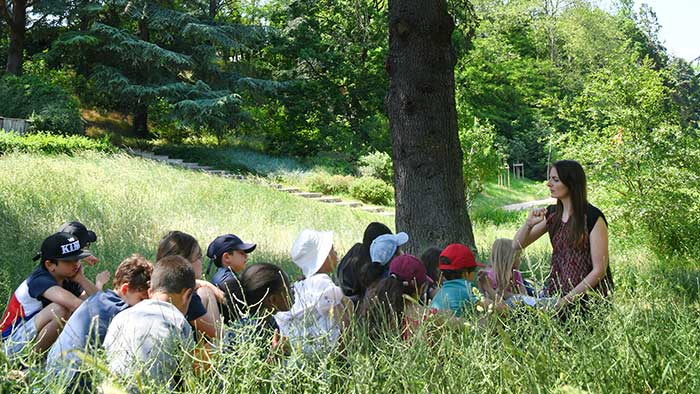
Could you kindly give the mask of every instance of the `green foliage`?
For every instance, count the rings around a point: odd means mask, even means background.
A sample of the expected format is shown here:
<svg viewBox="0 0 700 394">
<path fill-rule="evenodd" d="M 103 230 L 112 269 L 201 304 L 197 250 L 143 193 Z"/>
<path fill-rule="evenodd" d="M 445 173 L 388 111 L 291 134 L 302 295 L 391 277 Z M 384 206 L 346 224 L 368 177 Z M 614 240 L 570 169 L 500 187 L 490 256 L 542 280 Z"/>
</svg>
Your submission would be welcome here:
<svg viewBox="0 0 700 394">
<path fill-rule="evenodd" d="M 79 111 L 78 101 L 57 85 L 39 75 L 28 74 L 19 77 L 12 75 L 5 75 L 0 78 L 0 97 L 4 97 L 0 102 L 0 116 L 28 119 L 33 120 L 33 129 L 68 134 L 77 134 L 83 132 L 83 124 Z"/>
<path fill-rule="evenodd" d="M 5 154 L 13 152 L 38 153 L 49 154 L 62 154 L 71 155 L 85 151 L 113 152 L 117 149 L 106 141 L 92 139 L 82 136 L 77 136 L 73 135 L 69 136 L 56 135 L 43 132 L 33 133 L 21 136 L 13 132 L 8 133 L 0 131 L 0 154 Z"/>
<path fill-rule="evenodd" d="M 354 182 L 355 177 L 344 175 L 332 175 L 325 173 L 317 173 L 308 177 L 305 182 L 310 191 L 333 195 L 344 194 L 349 193 L 351 184 Z"/>
<path fill-rule="evenodd" d="M 610 202 L 613 215 L 622 219 L 631 231 L 642 229 L 651 234 L 651 241 L 655 248 L 663 252 L 697 253 L 700 242 L 700 233 L 694 231 L 700 223 L 700 201 L 698 193 L 700 189 L 700 168 L 696 165 L 700 157 L 700 150 L 697 143 L 699 135 L 697 129 L 683 130 L 678 125 L 669 124 L 665 111 L 669 98 L 661 73 L 655 70 L 648 58 L 639 63 L 629 62 L 614 63 L 592 75 L 583 93 L 571 106 L 569 116 L 578 120 L 572 123 L 576 128 L 561 141 L 562 152 L 588 165 L 588 173 L 596 185 L 615 198 Z"/>
<path fill-rule="evenodd" d="M 385 152 L 376 151 L 362 156 L 358 159 L 359 172 L 362 176 L 369 177 L 373 177 L 382 180 L 387 183 L 392 184 L 393 182 L 393 164 L 391 156 Z"/>
<path fill-rule="evenodd" d="M 351 195 L 361 201 L 372 204 L 383 205 L 389 205 L 392 203 L 394 195 L 394 191 L 392 187 L 383 181 L 372 177 L 361 177 L 355 179 L 351 184 L 349 190 Z"/>
<path fill-rule="evenodd" d="M 505 164 L 506 155 L 502 152 L 502 148 L 496 143 L 496 132 L 494 127 L 487 123 L 483 123 L 478 118 L 474 118 L 472 126 L 468 128 L 460 128 L 459 133 L 459 138 L 463 154 L 463 163 L 462 167 L 465 185 L 465 194 L 468 208 L 472 205 L 474 198 L 483 191 L 484 185 L 488 179 L 497 176 Z"/>
</svg>

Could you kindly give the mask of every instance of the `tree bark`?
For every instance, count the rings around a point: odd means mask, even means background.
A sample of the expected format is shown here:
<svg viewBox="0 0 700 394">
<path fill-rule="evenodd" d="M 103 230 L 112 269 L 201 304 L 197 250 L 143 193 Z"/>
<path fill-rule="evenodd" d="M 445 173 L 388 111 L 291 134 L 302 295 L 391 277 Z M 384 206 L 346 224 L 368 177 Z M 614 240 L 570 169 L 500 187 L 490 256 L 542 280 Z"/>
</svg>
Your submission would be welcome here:
<svg viewBox="0 0 700 394">
<path fill-rule="evenodd" d="M 454 90 L 454 68 L 456 59 L 451 37 L 455 26 L 445 0 L 389 0 L 389 51 L 386 66 L 390 81 L 387 103 L 388 116 L 392 135 L 397 231 L 407 231 L 412 239 L 406 250 L 416 254 L 429 245 L 445 246 L 455 242 L 463 243 L 476 251 L 472 227 L 467 211 L 462 170 L 462 152 L 458 137 Z"/>
<path fill-rule="evenodd" d="M 27 0 L 13 0 L 12 13 L 7 8 L 7 3 L 4 1 L 0 2 L 2 16 L 8 24 L 10 39 L 8 51 L 8 55 L 6 65 L 6 72 L 15 75 L 21 75 L 23 63 L 23 54 L 26 26 L 26 22 Z"/>
</svg>

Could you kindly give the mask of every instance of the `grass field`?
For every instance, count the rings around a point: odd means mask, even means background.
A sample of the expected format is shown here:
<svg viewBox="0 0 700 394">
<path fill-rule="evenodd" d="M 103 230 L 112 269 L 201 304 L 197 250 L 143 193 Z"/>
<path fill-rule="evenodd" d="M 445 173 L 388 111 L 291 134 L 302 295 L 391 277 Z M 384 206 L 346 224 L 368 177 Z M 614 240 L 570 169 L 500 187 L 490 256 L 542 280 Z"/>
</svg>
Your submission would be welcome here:
<svg viewBox="0 0 700 394">
<path fill-rule="evenodd" d="M 393 337 L 373 342 L 357 329 L 348 337 L 345 355 L 330 354 L 314 361 L 292 358 L 271 365 L 255 355 L 258 350 L 245 347 L 214 357 L 215 372 L 197 376 L 190 368 L 183 372 L 184 392 L 353 392 L 423 393 L 468 391 L 518 393 L 647 392 L 700 393 L 700 302 L 697 263 L 684 257 L 657 257 L 634 238 L 618 236 L 611 224 L 611 265 L 617 289 L 611 304 L 585 321 L 563 324 L 538 311 L 528 311 L 500 319 L 487 313 L 477 313 L 457 329 L 438 326 L 430 319 L 413 339 L 405 342 Z M 72 157 L 11 154 L 0 157 L 0 224 L 5 231 L 0 240 L 0 297 L 4 300 L 35 266 L 31 259 L 43 238 L 65 220 L 80 220 L 97 231 L 99 239 L 92 249 L 104 262 L 87 272 L 92 278 L 98 269 L 114 269 L 121 259 L 136 251 L 153 259 L 158 240 L 167 230 L 176 229 L 194 234 L 204 248 L 216 235 L 231 232 L 260 245 L 249 261 L 277 263 L 296 276 L 287 253 L 295 236 L 304 227 L 335 231 L 335 243 L 340 255 L 359 239 L 369 221 L 383 221 L 393 228 L 392 218 L 311 202 L 260 186 L 183 170 L 119 154 L 84 153 Z M 28 373 L 20 379 L 14 372 L 20 365 L 0 357 L 0 392 L 62 392 L 63 386 L 42 372 L 40 360 L 27 354 Z M 512 237 L 520 217 L 510 216 L 500 219 L 485 215 L 474 221 L 478 248 L 485 252 L 496 237 Z M 545 236 L 528 250 L 524 258 L 528 273 L 541 279 L 548 269 L 549 246 Z M 487 195 L 507 204 L 513 193 L 505 192 L 498 198 L 495 191 L 487 189 Z M 145 386 L 143 392 L 163 393 L 164 387 Z M 539 192 L 533 188 L 522 196 L 541 198 Z M 95 366 L 94 372 L 101 380 L 108 374 Z"/>
</svg>

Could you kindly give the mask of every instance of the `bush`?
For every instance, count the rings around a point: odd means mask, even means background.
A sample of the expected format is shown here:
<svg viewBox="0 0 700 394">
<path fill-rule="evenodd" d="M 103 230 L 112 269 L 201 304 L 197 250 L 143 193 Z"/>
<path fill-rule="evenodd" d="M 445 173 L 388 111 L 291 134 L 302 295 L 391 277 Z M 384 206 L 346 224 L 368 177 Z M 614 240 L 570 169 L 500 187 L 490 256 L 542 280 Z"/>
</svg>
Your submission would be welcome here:
<svg viewBox="0 0 700 394">
<path fill-rule="evenodd" d="M 96 140 L 81 136 L 61 136 L 42 132 L 29 134 L 22 136 L 12 132 L 8 133 L 0 132 L 0 154 L 11 152 L 38 153 L 49 154 L 66 154 L 71 155 L 76 152 L 85 151 L 116 152 L 116 148 L 105 140 Z"/>
<path fill-rule="evenodd" d="M 306 184 L 310 191 L 326 194 L 341 194 L 349 192 L 351 184 L 355 178 L 351 176 L 335 175 L 331 175 L 323 173 L 318 173 L 307 178 Z"/>
<path fill-rule="evenodd" d="M 0 102 L 0 116 L 29 119 L 34 122 L 34 129 L 59 133 L 70 134 L 82 133 L 84 128 L 83 122 L 80 116 L 78 101 L 60 87 L 36 75 L 25 75 L 20 77 L 12 75 L 5 75 L 0 80 L 0 97 L 4 98 Z"/>
<path fill-rule="evenodd" d="M 354 180 L 350 186 L 350 194 L 361 201 L 368 203 L 380 205 L 390 205 L 394 196 L 394 191 L 392 187 L 383 181 L 372 177 L 361 177 Z"/>
<path fill-rule="evenodd" d="M 393 163 L 390 155 L 384 152 L 376 151 L 359 158 L 358 162 L 361 175 L 365 177 L 373 177 L 382 180 L 387 183 L 393 183 Z"/>
</svg>

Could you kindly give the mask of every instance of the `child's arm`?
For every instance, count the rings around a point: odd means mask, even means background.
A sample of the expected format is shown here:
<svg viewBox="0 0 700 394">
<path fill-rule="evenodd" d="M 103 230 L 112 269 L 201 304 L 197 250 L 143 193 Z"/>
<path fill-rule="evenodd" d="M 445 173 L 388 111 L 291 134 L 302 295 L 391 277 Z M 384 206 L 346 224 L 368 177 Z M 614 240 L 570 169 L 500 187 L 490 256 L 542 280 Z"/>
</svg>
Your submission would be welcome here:
<svg viewBox="0 0 700 394">
<path fill-rule="evenodd" d="M 110 277 L 110 272 L 108 271 L 103 271 L 98 274 L 97 275 L 95 281 L 95 287 L 99 290 L 97 291 L 102 291 L 103 289 L 104 284 L 105 284 L 109 281 Z"/>
<path fill-rule="evenodd" d="M 49 288 L 43 293 L 43 297 L 51 301 L 68 309 L 71 313 L 77 309 L 81 304 L 83 300 L 60 286 L 56 285 Z"/>
<path fill-rule="evenodd" d="M 79 284 L 83 288 L 84 292 L 79 298 L 85 299 L 89 296 L 94 294 L 99 290 L 90 280 L 85 277 L 84 273 L 84 269 L 81 264 L 79 271 L 72 277 L 68 279 Z"/>
</svg>

